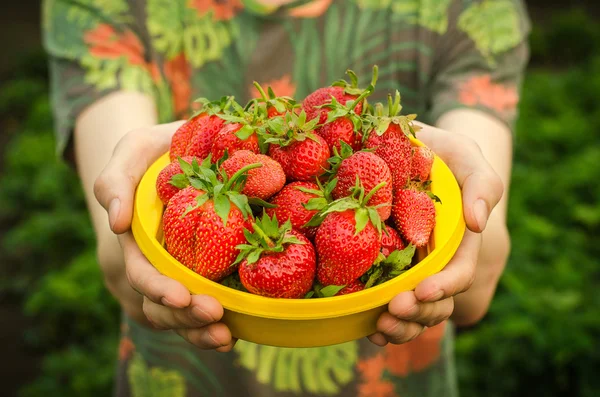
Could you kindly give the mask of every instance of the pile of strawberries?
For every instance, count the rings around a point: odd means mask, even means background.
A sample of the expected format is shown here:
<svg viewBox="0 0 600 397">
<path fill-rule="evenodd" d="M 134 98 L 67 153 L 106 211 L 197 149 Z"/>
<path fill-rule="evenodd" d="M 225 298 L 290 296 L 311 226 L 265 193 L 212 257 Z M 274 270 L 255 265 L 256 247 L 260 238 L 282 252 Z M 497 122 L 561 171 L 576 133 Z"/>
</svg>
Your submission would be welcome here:
<svg viewBox="0 0 600 397">
<path fill-rule="evenodd" d="M 415 115 L 400 115 L 400 95 L 389 96 L 387 105 L 368 103 L 366 99 L 373 92 L 378 72 L 375 66 L 371 84 L 365 89 L 359 89 L 355 74 L 349 71 L 350 82 L 341 81 L 317 90 L 298 103 L 289 97 L 277 97 L 269 87 L 268 93 L 255 83 L 263 98 L 251 100 L 244 108 L 229 96 L 213 102 L 200 98 L 201 110 L 177 130 L 173 137 L 170 152 L 171 163 L 162 170 L 157 180 L 157 192 L 164 204 L 163 227 L 166 249 L 179 262 L 206 278 L 243 291 L 274 298 L 315 298 L 352 293 L 386 282 L 414 265 L 416 249 L 426 246 L 435 224 L 435 199 L 429 188 L 433 154 L 427 147 L 413 146 L 409 137 L 419 130 L 413 123 Z"/>
</svg>

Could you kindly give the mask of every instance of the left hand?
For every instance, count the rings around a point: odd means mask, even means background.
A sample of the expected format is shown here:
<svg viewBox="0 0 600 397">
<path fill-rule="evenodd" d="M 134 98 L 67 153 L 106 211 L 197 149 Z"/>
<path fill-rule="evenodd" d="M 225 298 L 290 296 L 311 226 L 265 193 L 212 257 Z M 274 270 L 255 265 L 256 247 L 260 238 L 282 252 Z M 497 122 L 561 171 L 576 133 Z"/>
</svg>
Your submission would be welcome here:
<svg viewBox="0 0 600 397">
<path fill-rule="evenodd" d="M 431 327 L 448 319 L 454 311 L 454 296 L 468 290 L 474 282 L 476 269 L 481 243 L 481 234 L 486 226 L 490 213 L 500 200 L 504 191 L 502 181 L 483 155 L 477 143 L 468 137 L 418 123 L 423 128 L 417 137 L 433 150 L 448 166 L 455 176 L 462 190 L 463 208 L 467 229 L 460 246 L 452 259 L 442 271 L 423 280 L 414 291 L 403 292 L 394 297 L 388 305 L 388 311 L 382 314 L 377 323 L 377 333 L 369 336 L 369 340 L 380 347 L 390 343 L 399 344 L 407 342 L 419 336 L 427 327 Z"/>
</svg>

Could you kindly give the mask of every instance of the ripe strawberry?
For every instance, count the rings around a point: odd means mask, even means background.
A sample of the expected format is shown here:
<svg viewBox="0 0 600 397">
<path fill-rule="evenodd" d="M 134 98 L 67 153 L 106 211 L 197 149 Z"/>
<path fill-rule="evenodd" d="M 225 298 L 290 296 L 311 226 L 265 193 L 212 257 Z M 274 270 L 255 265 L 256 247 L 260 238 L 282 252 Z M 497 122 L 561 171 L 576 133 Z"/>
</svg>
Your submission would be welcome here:
<svg viewBox="0 0 600 397">
<path fill-rule="evenodd" d="M 349 284 L 338 292 L 335 296 L 345 295 L 361 291 L 365 289 L 365 284 L 363 283 L 359 280 L 355 280 L 355 281 Z"/>
<path fill-rule="evenodd" d="M 318 124 L 325 124 L 329 110 L 321 106 L 330 104 L 333 98 L 339 103 L 343 105 L 350 101 L 355 101 L 364 91 L 358 87 L 358 79 L 356 75 L 353 71 L 349 70 L 345 73 L 347 73 L 351 81 L 350 83 L 344 80 L 334 82 L 331 86 L 320 88 L 307 96 L 302 103 L 302 107 L 307 114 L 308 120 L 312 120 L 318 117 Z M 355 104 L 353 110 L 355 114 L 361 114 L 363 110 L 363 101 L 361 100 Z M 374 66 L 372 85 L 374 86 L 377 76 L 378 69 Z"/>
<path fill-rule="evenodd" d="M 316 120 L 306 122 L 306 112 L 301 112 L 298 116 L 293 112 L 288 112 L 285 116 L 273 118 L 266 123 L 266 128 L 269 132 L 264 142 L 270 143 L 269 155 L 281 164 L 289 181 L 309 181 L 324 173 L 328 169 L 330 153 L 327 143 L 320 137 L 312 132 L 316 125 Z"/>
<path fill-rule="evenodd" d="M 247 243 L 238 246 L 241 252 L 236 261 L 240 261 L 239 272 L 241 282 L 248 291 L 254 294 L 275 298 L 281 298 L 298 299 L 303 298 L 312 287 L 316 269 L 316 258 L 313 246 L 301 233 L 293 230 L 290 221 L 279 227 L 276 215 L 272 218 L 265 214 L 262 219 L 257 221 L 252 224 L 255 233 L 245 232 Z"/>
<path fill-rule="evenodd" d="M 364 144 L 365 148 L 374 149 L 374 153 L 383 159 L 388 165 L 392 173 L 394 191 L 404 188 L 410 179 L 411 167 L 412 147 L 408 135 L 410 133 L 414 134 L 419 128 L 410 124 L 415 117 L 414 115 L 404 116 L 396 116 L 400 109 L 400 97 L 398 91 L 396 91 L 396 98 L 393 103 L 391 97 L 388 97 L 389 107 L 389 115 L 384 117 L 380 108 L 377 115 L 368 117 L 369 121 L 367 125 L 370 129 L 365 135 L 367 138 Z"/>
<path fill-rule="evenodd" d="M 283 169 L 279 163 L 266 155 L 256 154 L 247 150 L 238 150 L 229 158 L 222 163 L 221 168 L 226 172 L 229 177 L 233 176 L 238 170 L 250 164 L 261 163 L 262 167 L 250 170 L 244 187 L 241 193 L 250 197 L 255 197 L 266 200 L 281 190 L 285 184 L 286 178 Z"/>
<path fill-rule="evenodd" d="M 365 197 L 363 188 L 357 187 L 351 196 L 336 200 L 330 203 L 309 222 L 308 227 L 320 223 L 315 239 L 315 245 L 318 257 L 317 276 L 320 283 L 324 286 L 334 285 L 339 286 L 347 285 L 359 278 L 370 268 L 379 255 L 381 244 L 381 235 L 382 225 L 377 211 L 372 207 L 367 207 L 366 203 L 383 185 L 383 183 L 373 188 Z"/>
<path fill-rule="evenodd" d="M 324 190 L 318 185 L 311 182 L 292 182 L 284 187 L 281 191 L 270 200 L 270 203 L 277 207 L 271 208 L 267 208 L 266 211 L 269 216 L 275 216 L 282 221 L 286 220 L 290 220 L 292 227 L 296 230 L 302 233 L 308 238 L 313 240 L 318 228 L 305 226 L 318 211 L 327 205 L 329 193 L 332 187 L 328 185 Z"/>
<path fill-rule="evenodd" d="M 415 186 L 409 185 L 408 187 L 397 191 L 394 199 L 394 203 L 392 211 L 392 217 L 396 226 L 406 241 L 418 248 L 425 246 L 428 242 L 432 231 L 435 225 L 435 210 L 434 201 L 427 191 L 422 190 Z"/>
<path fill-rule="evenodd" d="M 429 177 L 434 159 L 434 154 L 432 150 L 424 146 L 414 147 L 413 150 L 411 168 L 411 180 L 427 181 Z"/>
<path fill-rule="evenodd" d="M 248 216 L 252 213 L 245 197 L 238 192 L 244 187 L 239 181 L 250 169 L 257 168 L 260 164 L 249 165 L 236 172 L 230 179 L 224 171 L 217 177 L 217 164 L 210 164 L 210 159 L 206 159 L 201 165 L 181 162 L 182 168 L 188 177 L 191 185 L 171 198 L 163 216 L 163 231 L 167 251 L 183 264 L 197 273 L 213 281 L 219 280 L 235 271 L 233 264 L 239 252 L 236 246 L 245 242 L 244 228 L 249 227 Z"/>
<path fill-rule="evenodd" d="M 328 214 L 318 229 L 315 239 L 315 245 L 318 257 L 318 263 L 317 274 L 319 282 L 324 285 L 347 285 L 357 279 L 369 269 L 379 254 L 380 246 L 380 238 L 375 227 L 369 220 L 362 230 L 357 233 L 356 210 L 347 210 L 342 212 L 333 212 Z"/>
<path fill-rule="evenodd" d="M 407 247 L 399 234 L 395 229 L 388 225 L 385 225 L 386 231 L 382 233 L 381 246 L 381 250 L 382 254 L 386 257 L 390 255 L 393 251 L 398 250 L 402 250 Z"/>
<path fill-rule="evenodd" d="M 245 125 L 238 123 L 233 123 L 231 124 L 225 124 L 216 136 L 213 143 L 211 150 L 212 159 L 215 161 L 222 158 L 225 154 L 226 151 L 229 156 L 239 150 L 247 150 L 256 153 L 260 153 L 258 138 L 256 134 L 252 133 L 248 136 L 243 136 L 241 139 L 238 134 Z"/>
<path fill-rule="evenodd" d="M 203 160 L 210 153 L 214 138 L 220 130 L 224 122 L 218 115 L 228 111 L 230 104 L 231 97 L 225 97 L 217 102 L 210 102 L 203 98 L 196 101 L 203 104 L 201 112 L 193 116 L 176 131 L 172 138 L 170 150 L 170 160 L 173 161 L 180 157 L 195 156 Z"/>
<path fill-rule="evenodd" d="M 156 183 L 157 193 L 164 205 L 166 205 L 172 197 L 182 189 L 188 186 L 189 182 L 183 172 L 179 161 L 173 161 L 164 168 L 158 175 Z M 187 156 L 182 159 L 187 163 L 191 163 L 195 157 Z M 176 175 L 181 175 L 181 177 L 172 178 Z"/>
<path fill-rule="evenodd" d="M 361 128 L 354 124 L 350 117 L 339 117 L 341 118 L 334 119 L 330 122 L 328 122 L 318 129 L 317 132 L 326 142 L 331 151 L 335 149 L 340 150 L 340 146 L 342 142 L 346 143 L 354 150 L 360 150 L 362 144 L 360 135 L 358 135 L 355 131 Z"/>
<path fill-rule="evenodd" d="M 370 191 L 380 183 L 385 182 L 385 186 L 380 189 L 372 196 L 367 205 L 376 206 L 380 217 L 383 222 L 390 217 L 393 198 L 392 193 L 392 178 L 390 170 L 387 164 L 381 158 L 374 154 L 369 152 L 357 152 L 342 160 L 336 174 L 337 180 L 337 184 L 332 193 L 334 199 L 336 199 L 350 195 L 357 182 L 357 178 L 362 185 L 365 191 Z"/>
</svg>

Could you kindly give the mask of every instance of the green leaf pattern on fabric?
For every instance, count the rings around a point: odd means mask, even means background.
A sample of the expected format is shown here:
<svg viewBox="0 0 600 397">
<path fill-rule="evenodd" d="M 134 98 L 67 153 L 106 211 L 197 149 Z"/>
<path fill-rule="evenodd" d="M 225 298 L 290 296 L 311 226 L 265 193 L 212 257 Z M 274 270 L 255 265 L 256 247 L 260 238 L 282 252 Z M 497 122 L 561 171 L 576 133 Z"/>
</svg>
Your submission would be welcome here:
<svg viewBox="0 0 600 397">
<path fill-rule="evenodd" d="M 158 367 L 153 367 L 149 368 L 143 359 L 139 354 L 135 354 L 128 367 L 128 374 L 129 382 L 131 387 L 132 397 L 184 397 L 186 394 L 186 384 L 183 376 L 174 370 L 168 370 Z"/>
<path fill-rule="evenodd" d="M 323 395 L 334 395 L 340 391 L 341 387 L 349 383 L 354 377 L 354 370 L 358 357 L 358 342 L 354 341 L 338 345 L 318 348 L 299 348 L 295 349 L 256 345 L 248 342 L 240 341 L 236 344 L 235 351 L 239 356 L 239 365 L 255 373 L 257 379 L 260 383 L 272 386 L 276 391 L 298 393 L 307 392 Z"/>
<path fill-rule="evenodd" d="M 85 23 L 89 20 L 96 17 L 88 10 L 93 9 L 101 14 L 102 18 L 113 23 L 117 22 L 121 23 L 131 21 L 131 17 L 128 15 L 129 7 L 126 0 L 77 0 L 76 6 L 70 6 L 67 15 L 68 19 L 74 22 Z"/>
<path fill-rule="evenodd" d="M 458 28 L 468 34 L 470 38 L 474 41 L 477 48 L 486 59 L 491 66 L 496 64 L 495 56 L 504 52 L 518 45 L 522 38 L 523 34 L 521 30 L 519 12 L 512 0 L 486 0 L 480 3 L 472 3 L 468 8 L 463 11 L 458 20 Z"/>
<path fill-rule="evenodd" d="M 441 34 L 445 33 L 448 27 L 448 10 L 451 0 L 355 0 L 358 6 L 363 9 L 382 10 L 391 9 L 394 15 L 394 20 L 401 20 L 405 23 L 416 24 L 424 27 L 434 32 Z"/>
</svg>

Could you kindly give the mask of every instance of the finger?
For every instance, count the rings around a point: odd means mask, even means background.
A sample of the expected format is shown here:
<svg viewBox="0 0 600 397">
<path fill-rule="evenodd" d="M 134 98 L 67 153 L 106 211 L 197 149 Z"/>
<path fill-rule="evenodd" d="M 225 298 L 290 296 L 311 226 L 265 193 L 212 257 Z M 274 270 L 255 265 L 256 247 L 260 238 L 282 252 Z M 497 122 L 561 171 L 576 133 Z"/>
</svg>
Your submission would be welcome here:
<svg viewBox="0 0 600 397">
<path fill-rule="evenodd" d="M 191 294 L 187 288 L 177 281 L 163 275 L 151 265 L 139 249 L 131 233 L 131 231 L 123 234 L 119 235 L 119 241 L 123 250 L 126 267 L 126 272 L 127 278 L 131 286 L 142 295 L 148 298 L 153 302 L 173 308 L 183 308 L 189 306 L 191 302 Z"/>
<path fill-rule="evenodd" d="M 230 352 L 234 348 L 236 343 L 237 343 L 237 339 L 236 338 L 232 338 L 232 342 L 229 344 L 228 345 L 217 348 L 216 351 L 226 353 L 226 352 Z"/>
<path fill-rule="evenodd" d="M 398 344 L 409 342 L 420 335 L 424 331 L 426 327 L 418 323 L 400 320 L 393 316 L 389 313 L 385 312 L 380 317 L 377 323 L 377 330 L 383 334 L 389 343 Z"/>
<path fill-rule="evenodd" d="M 418 300 L 422 302 L 432 302 L 451 297 L 468 290 L 474 281 L 476 272 L 476 266 L 479 254 L 481 243 L 481 234 L 475 233 L 467 230 L 459 247 L 453 258 L 445 267 L 442 271 L 427 278 L 418 285 L 415 290 L 415 295 Z"/>
<path fill-rule="evenodd" d="M 190 343 L 202 349 L 216 349 L 220 351 L 227 351 L 232 349 L 235 342 L 232 338 L 231 333 L 227 326 L 222 323 L 214 323 L 216 324 L 211 324 L 205 327 L 192 329 L 180 329 L 176 330 L 177 333 Z"/>
<path fill-rule="evenodd" d="M 414 292 L 411 291 L 399 294 L 391 300 L 388 306 L 389 313 L 400 320 L 416 322 L 428 327 L 432 327 L 449 318 L 453 311 L 454 307 L 454 302 L 453 298 L 448 298 L 435 302 L 420 302 L 416 297 Z"/>
<path fill-rule="evenodd" d="M 478 144 L 472 139 L 468 137 L 429 126 L 422 123 L 414 122 L 423 128 L 419 132 L 419 138 L 429 147 L 449 166 L 462 190 L 463 198 L 463 209 L 466 222 L 469 229 L 475 232 L 481 232 L 485 229 L 490 213 L 500 200 L 504 191 L 504 187 L 501 179 L 485 158 Z"/>
<path fill-rule="evenodd" d="M 154 327 L 161 329 L 171 329 L 200 328 L 216 322 L 222 318 L 223 310 L 220 304 L 212 297 L 201 295 L 196 295 L 192 297 L 192 302 L 187 308 L 175 309 L 153 302 L 149 298 L 144 298 L 143 309 L 144 314 Z"/>
<path fill-rule="evenodd" d="M 134 192 L 139 182 L 151 163 L 158 158 L 168 150 L 172 135 L 183 122 L 176 122 L 135 130 L 129 133 L 118 143 L 110 160 L 94 184 L 94 193 L 99 203 L 107 210 L 111 229 L 114 233 L 119 234 L 125 232 L 130 226 L 132 216 Z"/>
<path fill-rule="evenodd" d="M 373 343 L 378 346 L 383 347 L 388 344 L 388 342 L 384 334 L 378 332 L 367 337 Z"/>
</svg>

